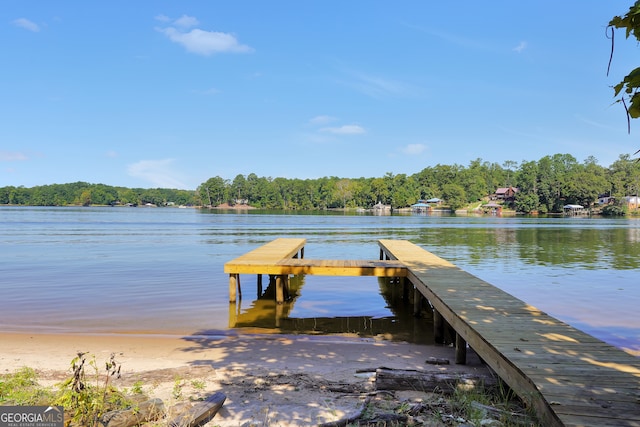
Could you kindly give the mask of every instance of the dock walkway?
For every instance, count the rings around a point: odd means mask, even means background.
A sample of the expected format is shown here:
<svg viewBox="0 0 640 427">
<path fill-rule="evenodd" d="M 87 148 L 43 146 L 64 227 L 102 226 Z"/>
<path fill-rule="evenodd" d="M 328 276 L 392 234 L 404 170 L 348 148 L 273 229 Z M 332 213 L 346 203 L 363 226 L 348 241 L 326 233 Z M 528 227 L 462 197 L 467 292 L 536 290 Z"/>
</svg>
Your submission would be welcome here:
<svg viewBox="0 0 640 427">
<path fill-rule="evenodd" d="M 556 319 L 408 241 L 402 240 L 379 240 L 382 257 L 401 261 L 408 268 L 408 280 L 430 303 L 434 309 L 434 324 L 440 316 L 456 331 L 457 358 L 461 357 L 467 343 L 520 397 L 531 405 L 545 426 L 640 426 L 640 359 L 603 342 Z"/>
</svg>

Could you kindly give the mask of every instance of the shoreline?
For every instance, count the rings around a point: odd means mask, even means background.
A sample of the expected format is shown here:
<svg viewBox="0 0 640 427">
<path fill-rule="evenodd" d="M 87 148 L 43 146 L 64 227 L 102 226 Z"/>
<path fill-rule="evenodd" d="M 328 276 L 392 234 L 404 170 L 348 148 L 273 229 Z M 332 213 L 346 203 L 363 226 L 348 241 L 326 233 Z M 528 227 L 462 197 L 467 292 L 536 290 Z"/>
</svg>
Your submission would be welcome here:
<svg viewBox="0 0 640 427">
<path fill-rule="evenodd" d="M 41 386 L 53 386 L 69 376 L 71 361 L 79 351 L 88 353 L 88 359 L 95 356 L 96 366 L 101 367 L 113 352 L 121 368 L 122 377 L 113 383 L 118 387 L 130 387 L 140 381 L 148 396 L 162 398 L 168 408 L 176 403 L 176 388 L 179 384 L 182 397 L 187 399 L 205 397 L 219 391 L 227 396 L 224 406 L 212 422 L 219 426 L 236 426 L 268 417 L 273 425 L 307 425 L 338 420 L 355 411 L 362 405 L 362 392 L 345 397 L 344 393 L 332 392 L 325 384 L 338 384 L 360 389 L 371 388 L 371 375 L 356 374 L 361 370 L 369 370 L 384 367 L 392 369 L 417 370 L 427 369 L 426 360 L 432 357 L 450 359 L 452 364 L 435 368 L 448 373 L 474 373 L 492 375 L 472 351 L 466 365 L 453 365 L 454 351 L 452 347 L 395 342 L 379 339 L 324 335 L 238 334 L 223 336 L 185 336 L 42 334 L 9 333 L 1 332 L 0 365 L 2 374 L 12 373 L 25 366 L 36 370 Z M 204 388 L 196 388 L 195 383 L 205 384 Z"/>
<path fill-rule="evenodd" d="M 3 344 L 0 350 L 0 361 L 3 373 L 25 366 L 45 370 L 66 370 L 71 360 L 79 351 L 93 354 L 98 358 L 103 355 L 107 358 L 112 352 L 121 356 L 124 370 L 128 367 L 133 370 L 183 366 L 206 359 L 216 364 L 223 364 L 227 359 L 232 364 L 241 359 L 261 360 L 273 368 L 283 368 L 285 362 L 296 358 L 295 354 L 280 354 L 281 349 L 296 350 L 314 349 L 315 358 L 307 354 L 304 358 L 326 359 L 327 354 L 340 361 L 340 355 L 333 351 L 332 347 L 348 349 L 343 356 L 347 359 L 354 355 L 352 350 L 361 351 L 357 359 L 363 362 L 369 359 L 380 358 L 383 352 L 387 359 L 394 355 L 399 357 L 403 366 L 413 369 L 424 364 L 415 357 L 431 357 L 433 353 L 445 356 L 454 352 L 453 347 L 429 344 L 418 344 L 373 337 L 366 338 L 337 334 L 310 335 L 306 334 L 252 333 L 223 333 L 212 335 L 154 334 L 141 332 L 131 333 L 50 333 L 0 332 L 0 340 Z M 262 356 L 253 353 L 245 354 L 247 350 L 261 348 Z M 366 349 L 372 354 L 367 357 Z M 348 362 L 342 359 L 339 363 Z"/>
</svg>

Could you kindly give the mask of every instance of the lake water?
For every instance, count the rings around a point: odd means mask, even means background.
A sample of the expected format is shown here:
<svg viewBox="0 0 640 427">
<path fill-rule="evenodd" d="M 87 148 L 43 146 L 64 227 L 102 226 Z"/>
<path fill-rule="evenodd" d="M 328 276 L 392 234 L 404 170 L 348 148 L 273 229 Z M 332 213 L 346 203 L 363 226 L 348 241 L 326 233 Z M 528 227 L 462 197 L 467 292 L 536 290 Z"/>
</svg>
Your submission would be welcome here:
<svg viewBox="0 0 640 427">
<path fill-rule="evenodd" d="M 13 332 L 127 334 L 224 334 L 242 331 L 272 331 L 382 335 L 392 338 L 427 343 L 431 338 L 430 318 L 416 319 L 394 299 L 384 281 L 375 278 L 307 276 L 295 284 L 299 296 L 282 307 L 276 307 L 271 299 L 257 297 L 255 277 L 242 277 L 243 299 L 239 305 L 228 304 L 228 277 L 223 271 L 224 263 L 277 237 L 307 237 L 306 258 L 378 259 L 379 251 L 376 242 L 379 238 L 407 239 L 546 312 L 613 345 L 640 353 L 640 221 L 636 219 L 487 217 L 419 215 L 381 216 L 337 213 L 289 214 L 252 211 L 241 213 L 189 209 L 147 208 L 71 208 L 1 207 L 0 212 L 0 330 Z"/>
</svg>

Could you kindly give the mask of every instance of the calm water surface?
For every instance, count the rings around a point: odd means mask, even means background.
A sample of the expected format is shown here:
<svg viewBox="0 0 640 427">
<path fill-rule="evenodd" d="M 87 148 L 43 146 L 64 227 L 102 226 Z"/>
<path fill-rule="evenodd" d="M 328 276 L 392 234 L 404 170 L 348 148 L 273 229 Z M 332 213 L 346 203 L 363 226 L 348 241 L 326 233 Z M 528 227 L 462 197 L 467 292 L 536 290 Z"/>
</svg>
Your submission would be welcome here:
<svg viewBox="0 0 640 427">
<path fill-rule="evenodd" d="M 189 209 L 117 208 L 41 208 L 1 207 L 0 212 L 0 330 L 9 331 L 72 333 L 140 333 L 163 334 L 228 333 L 236 330 L 317 332 L 321 333 L 348 332 L 366 335 L 384 334 L 392 338 L 421 342 L 430 340 L 430 319 L 415 319 L 400 306 L 385 283 L 375 278 L 343 278 L 307 276 L 294 284 L 299 293 L 293 302 L 277 309 L 270 298 L 258 298 L 254 277 L 243 277 L 243 302 L 238 306 L 228 305 L 228 276 L 223 273 L 223 263 L 277 237 L 305 237 L 308 241 L 304 252 L 308 258 L 378 259 L 377 238 L 407 239 L 525 301 L 570 324 L 618 347 L 640 351 L 640 221 L 632 219 L 574 218 L 514 218 L 400 215 L 386 216 L 327 214 L 286 215 L 265 212 L 235 213 Z"/>
</svg>

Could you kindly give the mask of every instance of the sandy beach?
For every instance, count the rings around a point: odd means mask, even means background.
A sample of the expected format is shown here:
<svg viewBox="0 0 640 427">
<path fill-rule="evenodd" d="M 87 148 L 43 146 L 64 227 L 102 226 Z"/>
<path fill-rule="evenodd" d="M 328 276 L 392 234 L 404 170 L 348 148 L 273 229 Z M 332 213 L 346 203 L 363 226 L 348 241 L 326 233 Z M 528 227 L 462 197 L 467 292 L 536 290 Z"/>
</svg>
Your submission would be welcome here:
<svg viewBox="0 0 640 427">
<path fill-rule="evenodd" d="M 125 388 L 141 381 L 144 390 L 149 396 L 162 398 L 168 407 L 180 401 L 205 397 L 221 390 L 227 397 L 225 404 L 210 425 L 225 426 L 260 425 L 282 426 L 315 425 L 344 418 L 361 407 L 363 399 L 361 391 L 370 386 L 372 376 L 356 372 L 380 367 L 422 370 L 427 367 L 426 360 L 431 357 L 446 358 L 453 362 L 454 348 L 393 342 L 378 339 L 337 336 L 279 335 L 239 335 L 212 337 L 194 336 L 104 335 L 51 335 L 0 334 L 0 364 L 3 373 L 12 372 L 24 366 L 37 369 L 43 385 L 52 385 L 68 376 L 71 361 L 80 350 L 94 356 L 100 367 L 114 352 L 121 367 L 122 376 L 115 384 Z M 443 365 L 437 368 L 449 372 L 469 372 L 489 375 L 488 369 L 471 353 L 467 365 Z"/>
</svg>

